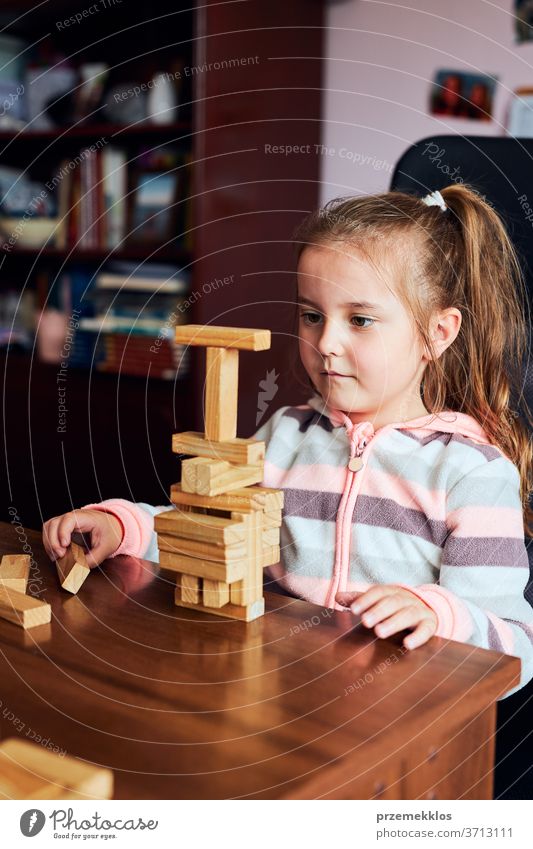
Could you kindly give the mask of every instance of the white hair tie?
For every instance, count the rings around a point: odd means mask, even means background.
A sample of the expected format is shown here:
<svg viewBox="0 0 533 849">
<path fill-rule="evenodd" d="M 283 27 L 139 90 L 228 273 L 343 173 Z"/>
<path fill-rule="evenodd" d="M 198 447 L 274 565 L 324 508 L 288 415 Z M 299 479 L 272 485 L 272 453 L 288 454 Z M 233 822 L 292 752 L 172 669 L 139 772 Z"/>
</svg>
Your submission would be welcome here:
<svg viewBox="0 0 533 849">
<path fill-rule="evenodd" d="M 442 211 L 446 211 L 447 207 L 443 197 L 439 191 L 437 190 L 432 192 L 425 196 L 422 200 L 426 205 L 431 206 L 439 206 Z"/>
</svg>

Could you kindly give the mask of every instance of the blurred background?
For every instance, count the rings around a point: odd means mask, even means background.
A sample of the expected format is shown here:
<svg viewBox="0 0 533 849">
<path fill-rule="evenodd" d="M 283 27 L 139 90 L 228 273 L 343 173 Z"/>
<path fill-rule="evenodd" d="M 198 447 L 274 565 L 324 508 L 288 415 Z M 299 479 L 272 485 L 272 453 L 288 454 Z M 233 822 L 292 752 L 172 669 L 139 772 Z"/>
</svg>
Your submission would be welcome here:
<svg viewBox="0 0 533 849">
<path fill-rule="evenodd" d="M 247 436 L 280 405 L 305 401 L 309 391 L 297 365 L 294 335 L 294 253 L 290 235 L 305 213 L 333 196 L 388 191 L 397 162 L 413 143 L 435 136 L 532 137 L 533 47 L 530 4 L 508 0 L 437 3 L 304 0 L 183 3 L 153 0 L 148 7 L 125 0 L 99 0 L 95 2 L 0 2 L 0 363 L 2 378 L 2 517 L 14 508 L 25 526 L 39 528 L 45 519 L 86 503 L 114 496 L 163 505 L 178 474 L 177 457 L 171 453 L 171 433 L 202 426 L 203 360 L 200 352 L 185 350 L 173 342 L 173 326 L 186 322 L 272 328 L 272 351 L 241 356 L 239 435 Z M 444 148 L 434 143 L 421 151 L 442 186 L 465 177 Z"/>
</svg>

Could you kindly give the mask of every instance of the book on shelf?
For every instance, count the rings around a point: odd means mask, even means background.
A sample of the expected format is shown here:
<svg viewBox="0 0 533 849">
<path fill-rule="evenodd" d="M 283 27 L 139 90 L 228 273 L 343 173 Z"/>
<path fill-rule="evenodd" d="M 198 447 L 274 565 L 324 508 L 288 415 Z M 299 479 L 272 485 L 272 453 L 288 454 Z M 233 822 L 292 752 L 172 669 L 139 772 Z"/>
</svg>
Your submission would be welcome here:
<svg viewBox="0 0 533 849">
<path fill-rule="evenodd" d="M 125 151 L 114 147 L 106 147 L 100 154 L 102 181 L 102 189 L 101 193 L 105 224 L 106 242 L 106 247 L 112 248 L 116 247 L 122 243 L 126 235 L 127 206 L 126 202 L 127 190 L 127 156 Z"/>
<path fill-rule="evenodd" d="M 61 178 L 58 201 L 60 209 L 59 217 L 62 222 L 57 242 L 58 247 L 76 246 L 82 249 L 114 249 L 128 241 L 151 249 L 157 246 L 156 242 L 175 245 L 179 237 L 181 247 L 188 250 L 191 242 L 184 236 L 178 237 L 180 228 L 179 221 L 190 221 L 190 205 L 187 199 L 187 178 L 185 174 L 191 158 L 176 152 L 173 159 L 181 164 L 166 172 L 140 171 L 135 156 L 129 159 L 126 150 L 109 145 L 98 149 L 85 148 L 71 160 L 62 160 L 56 181 Z M 164 179 L 171 182 L 179 196 L 167 195 L 156 189 Z M 151 207 L 144 208 L 142 190 L 146 182 L 152 189 Z M 178 215 L 180 197 L 185 200 L 185 211 Z"/>
<path fill-rule="evenodd" d="M 56 180 L 60 180 L 58 198 L 60 230 L 55 246 L 63 249 L 74 246 L 84 249 L 111 249 L 120 245 L 127 234 L 127 156 L 125 151 L 110 146 L 100 149 L 84 148 L 75 159 L 62 159 Z"/>
<path fill-rule="evenodd" d="M 122 333 L 126 331 L 134 335 L 157 335 L 161 332 L 163 335 L 167 329 L 162 326 L 161 320 L 153 318 L 138 318 L 126 315 L 106 314 L 99 314 L 93 317 L 80 318 L 79 327 L 83 330 L 100 333 Z"/>
<path fill-rule="evenodd" d="M 185 301 L 176 291 L 186 294 L 188 283 L 187 277 L 174 265 L 146 263 L 138 270 L 134 263 L 110 263 L 100 274 L 94 275 L 91 268 L 83 266 L 73 266 L 50 283 L 50 305 L 64 316 L 69 345 L 68 357 L 70 365 L 108 372 L 163 378 L 180 378 L 186 375 L 189 367 L 189 351 L 174 341 L 174 329 L 177 323 L 186 323 L 185 309 L 179 309 Z M 128 282 L 138 277 L 140 288 L 116 288 L 117 279 Z M 112 278 L 113 286 L 106 279 L 106 274 Z M 148 282 L 148 290 L 142 288 Z"/>
<path fill-rule="evenodd" d="M 105 270 L 99 273 L 96 278 L 96 288 L 113 290 L 151 292 L 162 294 L 184 294 L 188 292 L 190 287 L 190 274 L 177 269 L 174 265 L 155 263 L 145 263 L 141 264 L 122 261 L 110 261 Z"/>
<path fill-rule="evenodd" d="M 0 166 L 0 231 L 9 242 L 9 250 L 16 245 L 37 248 L 50 244 L 61 250 L 73 249 L 103 251 L 119 248 L 149 254 L 162 247 L 171 252 L 177 249 L 187 252 L 191 247 L 191 206 L 188 196 L 190 157 L 176 149 L 163 160 L 167 170 L 153 170 L 165 166 L 147 152 L 137 157 L 130 152 L 110 144 L 99 147 L 97 143 L 81 149 L 75 156 L 62 158 L 46 183 L 36 182 L 24 170 L 7 165 Z M 15 226 L 23 219 L 24 227 Z M 47 219 L 51 223 L 49 228 L 44 227 Z"/>
</svg>

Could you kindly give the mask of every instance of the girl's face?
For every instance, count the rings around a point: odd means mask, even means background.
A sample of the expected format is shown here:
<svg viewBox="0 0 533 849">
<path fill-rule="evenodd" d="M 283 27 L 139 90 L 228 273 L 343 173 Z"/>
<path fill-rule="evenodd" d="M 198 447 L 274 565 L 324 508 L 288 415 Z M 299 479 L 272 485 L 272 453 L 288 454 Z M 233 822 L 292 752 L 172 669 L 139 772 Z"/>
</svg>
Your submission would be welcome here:
<svg viewBox="0 0 533 849">
<path fill-rule="evenodd" d="M 371 421 L 375 429 L 391 422 L 404 421 L 428 414 L 420 397 L 420 386 L 427 359 L 413 322 L 398 297 L 393 294 L 383 278 L 362 255 L 352 248 L 339 243 L 335 246 L 311 246 L 304 249 L 298 264 L 299 349 L 302 362 L 311 380 L 328 406 L 345 412 L 353 422 Z"/>
</svg>

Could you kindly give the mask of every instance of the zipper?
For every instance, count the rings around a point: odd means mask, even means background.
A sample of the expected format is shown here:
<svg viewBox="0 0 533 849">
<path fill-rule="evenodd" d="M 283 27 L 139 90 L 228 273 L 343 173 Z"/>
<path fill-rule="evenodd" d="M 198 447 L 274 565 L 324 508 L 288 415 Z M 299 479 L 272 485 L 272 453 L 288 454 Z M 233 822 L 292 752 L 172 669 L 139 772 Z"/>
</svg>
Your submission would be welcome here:
<svg viewBox="0 0 533 849">
<path fill-rule="evenodd" d="M 350 552 L 353 521 L 353 515 L 356 499 L 360 489 L 369 454 L 377 436 L 390 429 L 394 425 L 386 425 L 375 432 L 371 422 L 362 422 L 355 426 L 347 419 L 345 426 L 348 432 L 350 441 L 350 456 L 347 464 L 345 484 L 338 510 L 335 532 L 336 536 L 334 569 L 332 578 L 325 601 L 326 607 L 336 608 L 335 596 L 337 592 L 345 590 L 348 582 L 350 563 Z"/>
</svg>

